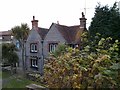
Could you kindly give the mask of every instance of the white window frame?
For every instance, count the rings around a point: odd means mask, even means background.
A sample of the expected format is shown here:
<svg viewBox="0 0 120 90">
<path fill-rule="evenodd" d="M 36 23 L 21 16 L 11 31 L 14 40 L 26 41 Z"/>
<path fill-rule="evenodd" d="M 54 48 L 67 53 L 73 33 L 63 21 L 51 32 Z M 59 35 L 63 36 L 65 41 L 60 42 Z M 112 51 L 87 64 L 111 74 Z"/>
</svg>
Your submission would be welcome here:
<svg viewBox="0 0 120 90">
<path fill-rule="evenodd" d="M 11 36 L 11 38 L 12 40 L 14 36 Z"/>
<path fill-rule="evenodd" d="M 31 66 L 34 67 L 38 67 L 38 60 L 36 59 L 31 59 Z"/>
<path fill-rule="evenodd" d="M 54 52 L 55 51 L 58 44 L 59 43 L 49 43 L 49 52 Z"/>
<path fill-rule="evenodd" d="M 30 51 L 33 52 L 37 52 L 37 43 L 31 43 L 30 46 Z"/>
</svg>

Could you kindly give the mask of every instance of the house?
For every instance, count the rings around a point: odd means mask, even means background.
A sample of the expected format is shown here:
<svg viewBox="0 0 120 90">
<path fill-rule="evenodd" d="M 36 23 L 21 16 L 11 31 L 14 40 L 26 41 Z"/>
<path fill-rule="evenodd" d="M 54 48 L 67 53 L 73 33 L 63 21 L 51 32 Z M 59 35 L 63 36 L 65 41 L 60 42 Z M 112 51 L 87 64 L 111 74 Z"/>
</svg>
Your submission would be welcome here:
<svg viewBox="0 0 120 90">
<path fill-rule="evenodd" d="M 19 62 L 15 65 L 22 67 L 22 57 L 21 59 L 22 55 L 22 51 L 21 51 L 19 43 L 17 39 L 14 39 L 16 38 L 12 35 L 12 31 L 10 30 L 6 31 L 1 31 L 0 34 L 0 44 L 5 43 L 13 43 L 16 47 L 18 50 L 19 51 L 16 51 L 17 54 L 19 58 Z"/>
<path fill-rule="evenodd" d="M 28 71 L 34 70 L 37 71 L 35 70 L 39 71 L 43 70 L 42 66 L 43 64 L 41 63 L 43 63 L 41 59 L 43 53 L 41 52 L 43 52 L 42 49 L 43 45 L 43 41 L 48 31 L 48 29 L 44 28 L 42 28 L 38 27 L 38 20 L 35 20 L 35 18 L 33 15 L 32 25 L 32 29 L 29 34 L 28 38 L 26 42 L 26 48 L 25 46 L 26 50 L 26 54 L 25 57 L 26 55 L 25 60 L 26 60 L 25 64 L 26 68 Z M 38 65 L 39 62 L 39 67 Z"/>
<path fill-rule="evenodd" d="M 15 44 L 18 49 L 19 47 L 19 43 L 17 39 L 14 39 L 16 38 L 12 35 L 12 31 L 10 30 L 6 31 L 1 31 L 0 34 L 0 44 L 3 43 L 14 43 Z"/>
<path fill-rule="evenodd" d="M 26 53 L 25 57 L 26 59 L 25 64 L 27 71 L 35 71 L 41 73 L 39 74 L 43 74 L 43 68 L 44 62 L 44 58 L 48 57 L 49 52 L 54 51 L 55 51 L 56 47 L 60 44 L 66 44 L 74 48 L 76 47 L 80 47 L 81 35 L 82 34 L 85 29 L 86 31 L 86 20 L 88 19 L 86 19 L 84 14 L 82 12 L 82 17 L 80 19 L 80 25 L 72 26 L 67 26 L 54 23 L 53 22 L 49 29 L 38 27 L 38 20 L 35 20 L 35 18 L 33 15 L 33 20 L 31 21 L 32 23 L 32 30 L 30 32 L 26 42 Z"/>
<path fill-rule="evenodd" d="M 9 31 L 1 31 L 0 34 L 0 44 L 3 43 L 11 43 L 13 38 L 11 30 L 7 30 Z"/>
</svg>

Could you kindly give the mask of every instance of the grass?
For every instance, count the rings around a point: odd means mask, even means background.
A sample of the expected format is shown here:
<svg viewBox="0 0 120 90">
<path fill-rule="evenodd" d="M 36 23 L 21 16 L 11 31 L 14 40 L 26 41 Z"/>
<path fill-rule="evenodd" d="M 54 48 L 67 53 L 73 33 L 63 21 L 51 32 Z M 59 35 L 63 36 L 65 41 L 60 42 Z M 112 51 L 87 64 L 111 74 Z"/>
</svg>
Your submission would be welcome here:
<svg viewBox="0 0 120 90">
<path fill-rule="evenodd" d="M 0 71 L 0 79 L 2 79 L 10 77 L 10 73 L 8 72 L 4 72 Z"/>
<path fill-rule="evenodd" d="M 2 87 L 5 88 L 25 88 L 26 86 L 27 85 L 28 85 L 34 82 L 31 81 L 23 78 L 19 79 L 15 78 L 12 78 L 7 84 Z"/>
<path fill-rule="evenodd" d="M 10 73 L 8 72 L 3 72 L 2 75 L 2 79 L 6 80 L 5 79 L 7 80 L 7 83 L 3 83 L 3 87 L 2 85 L 3 89 L 1 90 L 5 90 L 5 88 L 24 88 L 28 85 L 30 84 L 34 84 L 41 85 L 40 83 L 32 81 L 22 77 L 23 76 L 17 75 L 10 75 Z M 0 74 L 1 76 L 1 71 Z"/>
<path fill-rule="evenodd" d="M 10 77 L 11 76 L 10 72 L 6 71 L 7 72 L 0 72 L 2 76 L 2 79 L 5 79 Z"/>
<path fill-rule="evenodd" d="M 2 78 L 2 72 L 0 70 L 0 78 Z"/>
</svg>

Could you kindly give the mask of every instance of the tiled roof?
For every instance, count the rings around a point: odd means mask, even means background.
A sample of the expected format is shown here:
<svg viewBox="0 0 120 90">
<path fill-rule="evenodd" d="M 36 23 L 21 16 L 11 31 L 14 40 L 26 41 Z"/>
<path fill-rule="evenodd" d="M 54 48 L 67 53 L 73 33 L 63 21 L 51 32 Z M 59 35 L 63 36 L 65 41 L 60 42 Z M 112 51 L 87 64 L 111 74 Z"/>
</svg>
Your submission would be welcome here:
<svg viewBox="0 0 120 90">
<path fill-rule="evenodd" d="M 79 43 L 80 41 L 81 34 L 84 29 L 85 28 L 80 28 L 80 25 L 72 26 L 67 26 L 56 24 L 54 24 L 59 31 L 65 39 L 67 42 L 68 43 Z"/>
<path fill-rule="evenodd" d="M 12 33 L 12 31 L 10 30 L 6 31 L 2 31 L 0 32 L 0 36 L 2 36 L 11 35 Z"/>
<path fill-rule="evenodd" d="M 42 28 L 39 27 L 38 30 L 38 32 L 42 39 L 44 39 L 49 30 L 50 29 Z"/>
</svg>

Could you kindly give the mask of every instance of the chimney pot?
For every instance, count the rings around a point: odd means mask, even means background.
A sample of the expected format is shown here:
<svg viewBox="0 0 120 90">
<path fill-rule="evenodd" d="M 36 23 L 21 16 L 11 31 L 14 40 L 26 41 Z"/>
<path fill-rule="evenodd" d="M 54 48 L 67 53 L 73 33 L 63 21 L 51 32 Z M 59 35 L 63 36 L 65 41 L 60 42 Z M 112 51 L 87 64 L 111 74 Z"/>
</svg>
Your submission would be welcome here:
<svg viewBox="0 0 120 90">
<path fill-rule="evenodd" d="M 57 24 L 59 24 L 59 21 L 57 21 Z"/>
<path fill-rule="evenodd" d="M 33 16 L 33 20 L 31 21 L 32 23 L 32 28 L 37 29 L 38 29 L 38 20 L 35 20 L 35 16 Z"/>
<path fill-rule="evenodd" d="M 84 13 L 82 11 L 82 17 L 80 19 L 80 26 L 86 28 L 86 22 L 87 18 L 86 20 Z"/>
<path fill-rule="evenodd" d="M 33 16 L 33 20 L 35 20 L 35 16 Z"/>
</svg>

